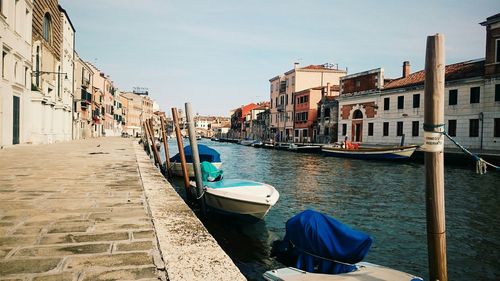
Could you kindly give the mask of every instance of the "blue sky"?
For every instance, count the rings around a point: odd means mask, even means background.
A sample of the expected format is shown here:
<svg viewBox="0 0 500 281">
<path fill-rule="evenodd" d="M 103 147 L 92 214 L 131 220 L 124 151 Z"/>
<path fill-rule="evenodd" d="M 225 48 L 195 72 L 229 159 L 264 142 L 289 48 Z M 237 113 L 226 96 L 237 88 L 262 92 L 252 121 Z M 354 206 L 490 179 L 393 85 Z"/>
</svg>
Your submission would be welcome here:
<svg viewBox="0 0 500 281">
<path fill-rule="evenodd" d="M 164 111 L 170 112 L 171 107 L 184 108 L 184 102 L 191 102 L 193 111 L 202 114 L 227 116 L 229 110 L 245 104 L 269 99 L 269 79 L 292 68 L 297 60 L 301 65 L 335 63 L 352 73 L 383 67 L 387 78 L 400 77 L 402 61 L 409 60 L 412 72 L 423 69 L 426 37 L 438 33 L 445 34 L 446 62 L 451 63 L 484 57 L 485 29 L 477 23 L 500 11 L 500 0 L 454 1 L 336 1 L 330 0 L 289 1 L 209 0 L 202 1 L 176 0 L 60 0 L 60 4 L 66 9 L 76 30 L 76 50 L 82 58 L 93 63 L 114 80 L 116 86 L 123 90 L 132 90 L 134 86 L 149 87 L 151 97 L 156 100 Z"/>
</svg>

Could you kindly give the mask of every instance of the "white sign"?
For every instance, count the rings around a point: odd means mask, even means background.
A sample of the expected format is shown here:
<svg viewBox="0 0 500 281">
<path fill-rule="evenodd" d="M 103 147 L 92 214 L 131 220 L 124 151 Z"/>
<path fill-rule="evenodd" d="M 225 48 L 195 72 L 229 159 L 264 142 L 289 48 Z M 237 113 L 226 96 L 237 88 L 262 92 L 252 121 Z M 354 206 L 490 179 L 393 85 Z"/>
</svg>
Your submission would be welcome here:
<svg viewBox="0 0 500 281">
<path fill-rule="evenodd" d="M 428 132 L 424 131 L 424 143 L 421 149 L 426 152 L 442 152 L 444 147 L 444 134 L 443 134 L 439 132 Z"/>
</svg>

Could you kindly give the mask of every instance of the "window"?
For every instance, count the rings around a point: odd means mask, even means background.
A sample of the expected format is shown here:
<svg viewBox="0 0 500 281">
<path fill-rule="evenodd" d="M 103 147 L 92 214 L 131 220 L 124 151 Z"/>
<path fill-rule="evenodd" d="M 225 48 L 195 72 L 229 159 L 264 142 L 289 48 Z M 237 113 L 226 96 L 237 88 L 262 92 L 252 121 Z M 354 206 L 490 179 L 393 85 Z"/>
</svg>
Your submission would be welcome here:
<svg viewBox="0 0 500 281">
<path fill-rule="evenodd" d="M 390 108 L 390 98 L 384 98 L 384 110 L 389 110 Z"/>
<path fill-rule="evenodd" d="M 330 108 L 324 108 L 324 116 L 326 120 L 329 120 L 330 116 Z"/>
<path fill-rule="evenodd" d="M 43 35 L 44 39 L 48 42 L 50 42 L 51 32 L 51 17 L 49 13 L 46 13 L 44 17 L 43 24 Z"/>
<path fill-rule="evenodd" d="M 479 119 L 470 119 L 469 122 L 469 137 L 478 137 L 479 135 Z"/>
<path fill-rule="evenodd" d="M 368 136 L 373 136 L 373 127 L 374 129 L 373 123 L 368 123 Z"/>
<path fill-rule="evenodd" d="M 419 136 L 419 121 L 413 121 L 412 124 L 412 135 L 413 137 L 418 136 Z"/>
<path fill-rule="evenodd" d="M 383 125 L 383 136 L 388 136 L 389 134 L 389 122 L 384 122 Z"/>
<path fill-rule="evenodd" d="M 453 137 L 457 136 L 456 135 L 456 130 L 457 120 L 449 120 L 448 123 L 448 134 Z"/>
<path fill-rule="evenodd" d="M 403 123 L 402 121 L 398 121 L 397 124 L 397 136 L 402 136 L 403 134 Z"/>
<path fill-rule="evenodd" d="M 413 108 L 419 108 L 420 106 L 420 94 L 414 94 L 413 97 Z"/>
<path fill-rule="evenodd" d="M 295 76 L 292 76 L 292 86 L 295 85 Z"/>
<path fill-rule="evenodd" d="M 361 111 L 362 110 L 357 109 L 359 110 L 355 110 L 353 114 L 353 119 L 363 119 L 363 115 Z"/>
<path fill-rule="evenodd" d="M 479 103 L 480 101 L 480 87 L 472 87 L 470 90 L 470 103 Z"/>
<path fill-rule="evenodd" d="M 3 15 L 3 0 L 0 0 L 0 14 Z"/>
<path fill-rule="evenodd" d="M 494 121 L 494 137 L 496 138 L 500 137 L 500 118 L 495 118 Z"/>
<path fill-rule="evenodd" d="M 289 94 L 285 95 L 285 104 L 288 104 L 288 95 Z"/>
<path fill-rule="evenodd" d="M 398 96 L 398 103 L 397 108 L 400 109 L 404 109 L 404 96 Z"/>
<path fill-rule="evenodd" d="M 495 46 L 496 54 L 496 58 L 495 62 L 498 63 L 500 62 L 500 41 L 498 38 L 496 41 L 496 48 Z"/>
<path fill-rule="evenodd" d="M 2 53 L 2 78 L 5 78 L 5 62 L 7 54 L 4 50 Z"/>
<path fill-rule="evenodd" d="M 452 89 L 454 90 L 449 90 L 449 105 L 457 105 L 458 91 L 457 89 Z"/>
<path fill-rule="evenodd" d="M 346 133 L 347 129 L 347 124 L 342 124 L 342 135 L 345 136 L 347 135 L 347 131 Z"/>
<path fill-rule="evenodd" d="M 495 101 L 500 101 L 500 84 L 496 84 L 495 87 Z"/>
</svg>

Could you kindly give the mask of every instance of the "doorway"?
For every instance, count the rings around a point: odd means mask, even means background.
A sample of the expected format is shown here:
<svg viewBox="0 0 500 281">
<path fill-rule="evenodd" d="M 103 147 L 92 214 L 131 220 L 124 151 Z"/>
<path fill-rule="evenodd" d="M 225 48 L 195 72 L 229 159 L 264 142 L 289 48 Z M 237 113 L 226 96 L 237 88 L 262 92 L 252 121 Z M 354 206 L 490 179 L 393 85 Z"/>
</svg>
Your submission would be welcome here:
<svg viewBox="0 0 500 281">
<path fill-rule="evenodd" d="M 20 126 L 19 128 L 20 120 L 20 98 L 17 96 L 13 96 L 13 137 L 12 141 L 13 145 L 21 143 L 20 142 Z"/>
</svg>

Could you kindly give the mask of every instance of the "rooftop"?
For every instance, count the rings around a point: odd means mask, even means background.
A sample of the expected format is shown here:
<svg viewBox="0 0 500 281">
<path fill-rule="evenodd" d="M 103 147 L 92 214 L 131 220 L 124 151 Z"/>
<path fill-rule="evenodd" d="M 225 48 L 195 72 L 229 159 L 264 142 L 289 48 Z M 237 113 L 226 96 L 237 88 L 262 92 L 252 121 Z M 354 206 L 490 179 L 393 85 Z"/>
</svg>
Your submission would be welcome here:
<svg viewBox="0 0 500 281">
<path fill-rule="evenodd" d="M 445 80 L 450 81 L 481 76 L 484 75 L 484 60 L 473 60 L 447 65 L 445 68 Z M 425 72 L 426 71 L 422 70 L 411 74 L 406 77 L 391 80 L 391 81 L 385 84 L 384 90 L 414 86 L 423 84 L 425 79 Z"/>
</svg>

